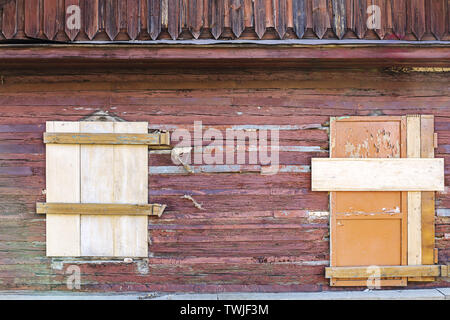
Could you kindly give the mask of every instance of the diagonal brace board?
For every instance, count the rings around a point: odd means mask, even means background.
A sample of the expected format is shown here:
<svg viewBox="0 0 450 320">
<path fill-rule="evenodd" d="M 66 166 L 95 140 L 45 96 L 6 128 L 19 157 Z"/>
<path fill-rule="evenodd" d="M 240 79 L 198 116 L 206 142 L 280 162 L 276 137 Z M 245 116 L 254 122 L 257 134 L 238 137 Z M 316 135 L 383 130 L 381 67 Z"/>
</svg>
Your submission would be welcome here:
<svg viewBox="0 0 450 320">
<path fill-rule="evenodd" d="M 311 167 L 312 175 L 312 191 L 444 191 L 444 159 L 439 158 L 433 159 L 405 158 L 375 158 L 371 159 L 365 158 L 352 159 L 348 158 L 313 158 Z"/>
<path fill-rule="evenodd" d="M 138 215 L 156 216 L 160 217 L 166 208 L 166 205 L 156 204 L 96 204 L 74 203 L 36 203 L 36 214 L 66 214 L 70 215 L 74 214 L 81 215 Z"/>
</svg>

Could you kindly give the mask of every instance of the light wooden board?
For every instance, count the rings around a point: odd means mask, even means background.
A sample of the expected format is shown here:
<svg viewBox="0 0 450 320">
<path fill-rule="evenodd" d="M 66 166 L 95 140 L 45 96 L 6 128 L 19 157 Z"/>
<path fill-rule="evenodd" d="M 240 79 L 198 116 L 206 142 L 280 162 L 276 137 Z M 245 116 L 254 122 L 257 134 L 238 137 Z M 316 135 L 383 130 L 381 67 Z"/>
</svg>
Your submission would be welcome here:
<svg viewBox="0 0 450 320">
<path fill-rule="evenodd" d="M 47 202 L 76 203 L 80 202 L 80 145 L 60 145 L 46 144 L 46 196 Z M 71 215 L 49 214 L 46 218 L 46 252 L 47 256 L 80 256 L 80 215 L 75 214 Z M 49 132 L 79 132 L 79 122 L 46 122 L 46 130 Z"/>
<path fill-rule="evenodd" d="M 135 215 L 142 215 L 147 216 L 152 215 L 157 216 L 161 216 L 166 206 L 159 204 L 92 204 L 70 203 L 36 203 L 36 214 L 59 215 Z"/>
<path fill-rule="evenodd" d="M 441 266 L 435 265 L 420 265 L 416 266 L 379 266 L 377 270 L 377 275 L 382 278 L 385 277 L 409 277 L 430 276 L 434 277 L 441 276 Z M 374 268 L 373 266 L 369 267 L 329 267 L 325 268 L 325 277 L 328 278 L 366 278 L 372 276 Z"/>
<path fill-rule="evenodd" d="M 148 148 L 144 145 L 81 145 L 81 203 L 130 204 L 148 204 Z M 81 215 L 81 255 L 86 256 L 102 256 L 147 257 L 148 216 L 121 216 Z M 80 122 L 80 132 L 97 133 L 146 133 L 148 124 L 144 122 L 130 123 L 122 122 Z"/>
<path fill-rule="evenodd" d="M 422 265 L 422 252 L 421 245 L 422 247 L 421 225 L 421 192 L 408 192 L 408 265 Z M 420 116 L 407 116 L 407 158 L 421 158 L 421 121 Z M 409 173 L 415 178 L 413 172 Z"/>
<path fill-rule="evenodd" d="M 120 132 L 112 133 L 52 133 L 46 132 L 44 135 L 44 143 L 59 144 L 92 144 L 135 145 L 170 145 L 170 138 L 169 133 L 142 134 L 128 133 L 118 133 Z"/>
<path fill-rule="evenodd" d="M 312 175 L 312 190 L 315 191 L 444 191 L 444 163 L 443 159 L 406 159 L 400 158 L 378 159 L 322 158 L 313 158 L 311 167 Z"/>
</svg>

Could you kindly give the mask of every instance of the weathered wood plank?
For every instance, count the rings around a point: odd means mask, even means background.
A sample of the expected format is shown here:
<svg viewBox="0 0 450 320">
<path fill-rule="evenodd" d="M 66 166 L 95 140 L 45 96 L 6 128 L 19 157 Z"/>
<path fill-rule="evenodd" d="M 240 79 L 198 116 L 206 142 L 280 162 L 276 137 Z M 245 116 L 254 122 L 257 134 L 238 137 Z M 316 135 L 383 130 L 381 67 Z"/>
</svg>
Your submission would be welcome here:
<svg viewBox="0 0 450 320">
<path fill-rule="evenodd" d="M 77 9 L 71 8 L 71 6 L 75 6 L 80 7 L 80 0 L 65 0 L 65 7 L 63 8 L 64 12 L 65 19 L 63 23 L 64 25 L 64 29 L 67 36 L 71 41 L 75 40 L 81 29 L 77 28 L 72 27 L 72 22 L 71 20 L 79 13 L 81 16 L 81 9 L 78 13 Z"/>
<path fill-rule="evenodd" d="M 234 34 L 238 39 L 242 33 L 243 32 L 245 27 L 244 20 L 244 0 L 229 0 L 230 2 L 230 17 L 231 27 Z"/>
<path fill-rule="evenodd" d="M 26 0 L 25 3 L 25 29 L 24 31 L 26 36 L 33 38 L 37 38 L 40 31 L 40 0 Z"/>
<path fill-rule="evenodd" d="M 363 39 L 364 38 L 367 31 L 367 0 L 353 0 L 353 15 L 354 31 L 356 35 L 359 39 Z"/>
<path fill-rule="evenodd" d="M 322 39 L 325 34 L 327 30 L 327 27 L 329 23 L 329 19 L 327 7 L 327 1 L 325 0 L 313 0 L 313 30 L 319 39 Z"/>
<path fill-rule="evenodd" d="M 2 32 L 6 39 L 13 39 L 16 34 L 18 30 L 18 13 L 17 8 L 18 10 L 17 4 L 18 6 L 17 0 L 12 0 L 3 5 L 3 9 L 1 22 L 2 28 Z"/>
<path fill-rule="evenodd" d="M 124 133 L 126 134 L 112 133 L 108 134 L 104 133 L 44 133 L 44 143 L 61 144 L 123 144 L 146 145 L 170 145 L 170 135 L 167 131 L 166 133 L 156 134 L 132 134 Z"/>
<path fill-rule="evenodd" d="M 410 26 L 412 32 L 418 40 L 421 40 L 424 34 L 426 29 L 425 10 L 425 0 L 412 0 L 408 2 L 408 19 Z"/>
<path fill-rule="evenodd" d="M 274 18 L 275 28 L 277 32 L 280 39 L 283 39 L 286 33 L 287 25 L 287 13 L 286 0 L 274 0 Z"/>
<path fill-rule="evenodd" d="M 313 158 L 311 167 L 312 175 L 312 191 L 433 191 L 444 191 L 444 164 L 443 159 L 410 159 L 390 158 L 382 159 L 372 158 L 374 159 L 326 158 Z"/>
<path fill-rule="evenodd" d="M 227 1 L 225 0 L 212 0 L 210 6 L 211 4 L 211 21 L 210 26 L 211 32 L 214 38 L 217 39 L 220 37 L 223 31 L 224 27 L 224 14 L 225 16 L 224 7 L 224 1 Z"/>
<path fill-rule="evenodd" d="M 259 38 L 260 39 L 262 39 L 266 31 L 266 10 L 265 1 L 263 0 L 255 0 L 254 5 L 254 21 L 255 31 Z"/>
<path fill-rule="evenodd" d="M 430 0 L 429 4 L 430 6 L 430 26 L 432 34 L 439 40 L 443 38 L 445 31 L 446 19 L 448 23 L 448 15 L 446 15 L 446 11 L 445 0 Z"/>
<path fill-rule="evenodd" d="M 56 145 L 50 144 L 46 146 L 46 198 L 48 202 L 73 203 L 80 203 L 80 146 L 76 145 Z M 76 214 L 69 215 L 53 214 L 46 215 L 46 248 L 47 256 L 80 256 L 80 215 Z M 79 131 L 79 123 L 75 122 L 47 122 L 47 132 L 75 132 Z"/>
<path fill-rule="evenodd" d="M 132 215 L 161 216 L 166 206 L 159 204 L 98 204 L 76 203 L 36 203 L 36 214 L 57 215 Z"/>
<path fill-rule="evenodd" d="M 178 38 L 181 33 L 182 29 L 182 1 L 180 0 L 168 0 L 168 7 L 167 5 L 168 15 L 167 20 L 168 26 L 167 24 L 168 31 L 172 39 L 175 40 Z"/>
<path fill-rule="evenodd" d="M 332 25 L 333 29 L 334 32 L 339 39 L 343 38 L 346 32 L 347 27 L 346 20 L 346 0 L 337 0 L 332 2 L 333 16 L 333 21 Z"/>
<path fill-rule="evenodd" d="M 421 256 L 421 248 L 422 244 L 421 237 L 421 193 L 416 191 L 414 192 L 408 192 L 408 265 L 422 265 Z M 420 116 L 407 116 L 407 158 L 420 158 L 421 154 L 421 125 Z M 413 178 L 417 178 L 414 175 Z"/>
<path fill-rule="evenodd" d="M 198 39 L 201 33 L 203 27 L 203 23 L 204 17 L 203 18 L 204 11 L 203 4 L 204 4 L 203 0 L 190 0 L 188 3 L 188 26 L 189 30 L 195 39 Z"/>
<path fill-rule="evenodd" d="M 119 0 L 106 0 L 105 3 L 105 31 L 108 36 L 110 40 L 114 40 L 116 38 L 120 31 L 120 25 L 119 4 Z"/>
<path fill-rule="evenodd" d="M 380 278 L 389 277 L 406 277 L 429 276 L 441 276 L 441 266 L 433 265 L 434 266 L 424 265 L 418 265 L 416 266 L 381 266 L 377 267 L 377 274 Z M 325 270 L 325 278 L 341 278 L 345 279 L 352 278 L 367 278 L 373 276 L 373 270 L 369 267 L 326 267 Z"/>
<path fill-rule="evenodd" d="M 162 5 L 161 7 L 162 0 L 148 0 L 148 32 L 152 39 L 152 40 L 156 40 L 161 32 L 161 23 L 162 25 L 161 16 Z"/>
<path fill-rule="evenodd" d="M 307 24 L 306 0 L 293 0 L 293 18 L 294 30 L 296 34 L 299 39 L 303 38 L 304 34 L 306 30 Z"/>
<path fill-rule="evenodd" d="M 138 36 L 141 30 L 140 13 L 141 0 L 127 0 L 127 33 L 131 40 L 135 40 Z"/>
<path fill-rule="evenodd" d="M 391 1 L 392 7 L 393 30 L 395 35 L 401 40 L 405 38 L 406 34 L 407 20 L 407 11 L 406 0 L 393 0 L 395 1 Z"/>
<path fill-rule="evenodd" d="M 99 12 L 99 0 L 91 0 L 89 1 L 85 1 L 84 4 L 84 16 L 85 32 L 89 39 L 91 40 L 96 36 L 100 29 Z"/>
</svg>

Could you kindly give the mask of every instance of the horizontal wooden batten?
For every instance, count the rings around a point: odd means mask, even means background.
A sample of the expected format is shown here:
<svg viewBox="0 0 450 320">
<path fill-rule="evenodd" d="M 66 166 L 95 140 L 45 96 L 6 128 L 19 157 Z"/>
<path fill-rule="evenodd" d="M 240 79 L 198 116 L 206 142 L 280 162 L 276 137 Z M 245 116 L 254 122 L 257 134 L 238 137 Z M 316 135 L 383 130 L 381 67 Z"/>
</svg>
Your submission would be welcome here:
<svg viewBox="0 0 450 320">
<path fill-rule="evenodd" d="M 444 265 L 419 265 L 415 266 L 381 266 L 359 267 L 329 267 L 325 268 L 325 278 L 334 278 L 347 279 L 377 277 L 375 278 L 404 277 L 444 277 L 448 277 L 448 266 Z"/>
<path fill-rule="evenodd" d="M 36 203 L 36 214 L 66 214 L 71 215 L 75 214 L 88 215 L 139 215 L 156 216 L 160 217 L 166 208 L 166 205 L 158 204 L 136 205 L 138 204 L 96 204 L 74 203 Z"/>
<path fill-rule="evenodd" d="M 347 158 L 313 158 L 311 167 L 312 175 L 312 191 L 444 191 L 444 159 L 440 158 L 436 159 L 396 158 L 351 159 Z"/>
<path fill-rule="evenodd" d="M 113 133 L 54 133 L 44 132 L 44 144 L 92 144 L 115 145 L 138 145 L 161 146 L 170 146 L 170 135 L 168 132 L 152 134 L 135 134 Z"/>
</svg>

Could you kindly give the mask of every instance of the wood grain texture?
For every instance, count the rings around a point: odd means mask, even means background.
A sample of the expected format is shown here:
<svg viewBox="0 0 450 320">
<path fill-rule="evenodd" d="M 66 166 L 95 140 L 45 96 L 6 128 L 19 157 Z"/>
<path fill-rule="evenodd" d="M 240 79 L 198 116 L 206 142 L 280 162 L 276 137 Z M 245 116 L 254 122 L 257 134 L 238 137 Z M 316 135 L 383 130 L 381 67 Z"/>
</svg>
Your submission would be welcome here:
<svg viewBox="0 0 450 320">
<path fill-rule="evenodd" d="M 80 203 L 80 146 L 74 145 L 54 145 L 50 144 L 46 146 L 46 198 L 48 202 L 73 203 Z M 80 256 L 80 215 L 76 214 L 69 215 L 55 214 L 48 214 L 46 217 L 46 252 L 47 256 Z M 49 121 L 47 124 L 46 132 L 75 132 L 79 131 L 79 123 L 75 122 L 53 122 Z"/>
<path fill-rule="evenodd" d="M 303 38 L 304 34 L 306 30 L 307 24 L 306 0 L 292 0 L 293 8 L 293 18 L 294 30 L 296 34 L 299 39 Z"/>
<path fill-rule="evenodd" d="M 407 2 L 408 8 L 408 18 L 409 26 L 412 32 L 418 40 L 421 40 L 426 30 L 425 9 L 425 0 L 412 0 Z"/>
<path fill-rule="evenodd" d="M 266 31 L 266 8 L 265 1 L 263 0 L 255 0 L 254 3 L 254 19 L 255 31 L 259 38 L 259 39 L 263 38 L 264 35 Z"/>
<path fill-rule="evenodd" d="M 329 19 L 327 7 L 327 1 L 325 0 L 313 0 L 313 29 L 315 33 L 319 39 L 322 39 L 326 32 L 329 23 Z"/>
<path fill-rule="evenodd" d="M 43 0 L 44 10 L 44 34 L 49 40 L 53 40 L 58 32 L 59 27 L 58 16 L 58 11 L 59 7 L 58 4 L 58 0 Z"/>
<path fill-rule="evenodd" d="M 85 32 L 88 38 L 91 40 L 95 37 L 100 30 L 99 11 L 99 0 L 91 0 L 89 1 L 85 1 L 84 4 L 84 20 Z"/>
<path fill-rule="evenodd" d="M 108 36 L 110 40 L 114 40 L 116 38 L 120 31 L 120 25 L 119 4 L 119 0 L 106 0 L 105 3 L 105 31 Z"/>
<path fill-rule="evenodd" d="M 170 145 L 170 137 L 169 133 L 153 134 L 149 134 L 145 133 L 141 134 L 117 133 L 44 133 L 44 143 L 61 144 L 121 144 L 144 145 L 152 145 L 156 146 L 161 145 Z"/>
<path fill-rule="evenodd" d="M 446 14 L 447 9 L 445 4 L 445 0 L 429 0 L 430 24 L 431 31 L 434 36 L 439 40 L 443 38 L 445 31 L 446 27 L 446 20 L 448 24 L 448 17 L 449 13 Z"/>
<path fill-rule="evenodd" d="M 332 24 L 333 30 L 335 34 L 339 39 L 343 38 L 346 32 L 347 27 L 346 22 L 346 0 L 337 0 L 332 2 L 333 18 L 333 23 Z"/>
<path fill-rule="evenodd" d="M 243 32 L 245 27 L 244 20 L 244 0 L 229 0 L 230 6 L 229 4 L 230 15 L 229 13 L 230 19 L 230 21 L 233 34 L 238 38 L 239 38 L 242 33 Z"/>
<path fill-rule="evenodd" d="M 198 39 L 201 33 L 204 23 L 203 14 L 204 16 L 204 9 L 203 4 L 204 4 L 203 0 L 190 0 L 188 3 L 188 27 L 191 33 L 195 39 Z"/>
<path fill-rule="evenodd" d="M 24 21 L 25 25 L 25 29 L 24 31 L 26 36 L 33 38 L 37 37 L 40 31 L 40 0 L 26 0 L 25 3 Z"/>
<path fill-rule="evenodd" d="M 182 17 L 181 13 L 182 7 L 182 1 L 180 0 L 168 0 L 167 5 L 167 11 L 168 9 L 167 16 L 167 28 L 170 35 L 173 40 L 176 40 L 179 36 L 182 30 L 182 20 L 181 22 Z"/>
<path fill-rule="evenodd" d="M 365 36 L 367 31 L 367 1 L 365 0 L 352 0 L 353 2 L 353 25 L 354 29 L 353 30 L 358 38 L 362 40 Z"/>
<path fill-rule="evenodd" d="M 91 215 L 137 215 L 150 216 L 152 215 L 160 217 L 165 210 L 165 205 L 157 204 L 96 204 L 74 203 L 36 203 L 36 214 L 56 215 L 84 215 L 82 214 Z"/>
<path fill-rule="evenodd" d="M 67 22 L 68 22 L 69 17 L 70 17 L 77 13 L 76 10 L 69 10 L 70 6 L 74 5 L 80 7 L 80 20 L 81 18 L 81 6 L 80 0 L 65 0 L 65 5 L 63 9 L 64 11 L 64 16 L 65 18 L 63 22 L 65 33 L 70 40 L 73 41 L 77 37 L 80 32 L 80 28 L 75 28 L 69 27 Z"/>
<path fill-rule="evenodd" d="M 161 23 L 162 25 L 161 16 L 161 11 L 162 7 L 161 5 L 162 1 L 160 0 L 148 0 L 148 32 L 152 40 L 156 40 L 161 32 Z"/>
<path fill-rule="evenodd" d="M 393 22 L 393 29 L 394 33 L 400 40 L 404 39 L 406 35 L 407 19 L 407 11 L 406 0 L 393 0 L 395 1 L 391 1 L 392 6 Z"/>
<path fill-rule="evenodd" d="M 411 159 L 389 158 L 381 159 L 373 158 L 361 159 L 335 158 L 329 159 L 313 158 L 311 163 L 312 179 L 312 190 L 315 191 L 425 191 L 444 191 L 444 163 L 442 159 Z"/>
<path fill-rule="evenodd" d="M 417 266 L 381 266 L 377 267 L 377 272 L 381 278 L 384 277 L 401 277 L 434 276 L 441 276 L 441 266 L 431 266 L 419 265 Z M 325 269 L 325 278 L 365 278 L 369 277 L 373 275 L 373 269 L 366 267 L 329 267 Z"/>
<path fill-rule="evenodd" d="M 273 8 L 274 12 L 274 17 L 275 29 L 277 32 L 280 39 L 283 39 L 285 35 L 287 27 L 287 11 L 286 0 L 274 0 L 274 4 Z"/>
<path fill-rule="evenodd" d="M 421 228 L 421 192 L 408 192 L 408 265 L 422 265 L 421 249 L 422 245 Z M 407 158 L 421 158 L 421 120 L 420 116 L 407 116 Z M 443 188 L 443 181 L 442 186 Z"/>
<path fill-rule="evenodd" d="M 3 6 L 1 26 L 2 26 L 2 32 L 6 39 L 13 39 L 16 34 L 18 30 L 18 23 L 17 0 L 13 0 L 8 2 Z"/>
<path fill-rule="evenodd" d="M 141 23 L 140 19 L 141 19 L 140 15 L 141 3 L 142 0 L 126 0 L 127 2 L 127 33 L 131 40 L 135 40 L 138 36 L 141 30 Z"/>
<path fill-rule="evenodd" d="M 223 31 L 224 27 L 224 1 L 227 1 L 225 0 L 212 0 L 211 3 L 211 25 L 210 23 L 211 32 L 214 38 L 217 39 L 220 37 Z"/>
</svg>

